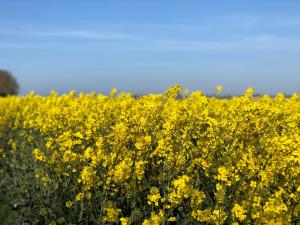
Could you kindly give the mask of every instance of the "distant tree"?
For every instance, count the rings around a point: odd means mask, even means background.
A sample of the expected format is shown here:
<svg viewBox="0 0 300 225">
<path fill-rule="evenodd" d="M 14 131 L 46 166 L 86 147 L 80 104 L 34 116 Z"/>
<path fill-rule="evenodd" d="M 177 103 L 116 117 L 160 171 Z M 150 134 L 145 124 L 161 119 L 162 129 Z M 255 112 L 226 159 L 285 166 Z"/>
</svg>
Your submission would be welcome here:
<svg viewBox="0 0 300 225">
<path fill-rule="evenodd" d="M 19 91 L 19 85 L 16 80 L 14 76 L 8 71 L 0 69 L 0 96 L 17 95 Z"/>
</svg>

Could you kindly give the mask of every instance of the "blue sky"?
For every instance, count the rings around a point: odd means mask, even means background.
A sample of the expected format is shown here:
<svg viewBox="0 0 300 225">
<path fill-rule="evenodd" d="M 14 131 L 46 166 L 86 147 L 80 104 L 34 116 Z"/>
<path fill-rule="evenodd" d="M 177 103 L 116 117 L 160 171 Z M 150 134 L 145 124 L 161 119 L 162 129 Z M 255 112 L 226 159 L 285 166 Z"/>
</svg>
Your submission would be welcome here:
<svg viewBox="0 0 300 225">
<path fill-rule="evenodd" d="M 91 0 L 87 1 L 65 0 L 37 1 L 29 0 L 0 0 L 0 68 L 10 70 L 17 78 L 21 87 L 21 95 L 33 90 L 40 94 L 47 94 L 53 89 L 61 93 L 73 90 L 88 92 L 92 91 L 108 93 L 111 88 L 117 88 L 121 91 L 129 91 L 137 94 L 162 91 L 172 84 L 178 83 L 191 90 L 201 90 L 208 94 L 213 93 L 216 85 L 223 85 L 225 94 L 241 94 L 247 87 L 254 86 L 257 92 L 271 94 L 282 92 L 291 93 L 300 91 L 300 1 L 284 0 L 225 0 L 186 0 L 153 0 L 149 1 L 135 0 Z"/>
</svg>

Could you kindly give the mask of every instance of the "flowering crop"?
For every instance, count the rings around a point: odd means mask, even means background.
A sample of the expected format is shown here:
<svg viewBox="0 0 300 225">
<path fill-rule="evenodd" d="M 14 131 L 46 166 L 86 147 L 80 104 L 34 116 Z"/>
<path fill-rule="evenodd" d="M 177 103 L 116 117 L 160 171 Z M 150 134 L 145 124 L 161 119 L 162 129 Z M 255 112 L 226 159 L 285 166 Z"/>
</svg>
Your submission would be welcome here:
<svg viewBox="0 0 300 225">
<path fill-rule="evenodd" d="M 198 91 L 176 98 L 182 88 L 175 85 L 162 94 L 152 94 L 136 98 L 127 93 L 116 94 L 114 89 L 109 96 L 92 94 L 78 95 L 74 92 L 59 97 L 54 91 L 47 97 L 37 96 L 32 93 L 23 97 L 0 98 L 0 175 L 2 183 L 0 187 L 20 211 L 21 221 L 28 221 L 32 224 L 141 224 L 145 225 L 174 224 L 296 224 L 300 222 L 300 99 L 296 94 L 289 98 L 280 93 L 273 98 L 267 96 L 253 98 L 253 89 L 248 89 L 243 96 L 226 99 L 207 97 Z"/>
</svg>

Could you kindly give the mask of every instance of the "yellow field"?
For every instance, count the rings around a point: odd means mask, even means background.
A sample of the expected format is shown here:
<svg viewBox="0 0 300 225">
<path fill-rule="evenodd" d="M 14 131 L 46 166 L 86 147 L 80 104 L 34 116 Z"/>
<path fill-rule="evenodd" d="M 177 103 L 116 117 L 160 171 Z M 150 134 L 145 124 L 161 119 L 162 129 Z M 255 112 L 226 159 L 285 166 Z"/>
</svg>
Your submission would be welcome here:
<svg viewBox="0 0 300 225">
<path fill-rule="evenodd" d="M 23 97 L 10 97 L 0 99 L 0 177 L 4 183 L 4 189 L 11 200 L 17 204 L 22 218 L 36 224 L 141 224 L 145 225 L 168 224 L 288 224 L 300 222 L 300 103 L 298 94 L 287 99 L 282 93 L 273 98 L 269 97 L 252 98 L 253 89 L 248 89 L 243 96 L 224 99 L 204 96 L 201 92 L 185 93 L 183 98 L 176 98 L 181 89 L 178 85 L 161 94 L 154 94 L 136 98 L 126 93 L 116 94 L 114 89 L 109 96 L 90 94 L 76 96 L 75 92 L 60 97 L 54 92 L 48 97 L 37 96 L 33 94 Z"/>
</svg>

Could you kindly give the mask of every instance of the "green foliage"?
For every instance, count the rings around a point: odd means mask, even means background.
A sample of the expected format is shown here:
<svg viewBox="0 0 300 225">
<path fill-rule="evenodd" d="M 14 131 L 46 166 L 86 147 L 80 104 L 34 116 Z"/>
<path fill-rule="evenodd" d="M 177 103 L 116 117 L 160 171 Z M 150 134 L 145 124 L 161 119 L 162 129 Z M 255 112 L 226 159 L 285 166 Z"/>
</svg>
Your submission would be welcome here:
<svg viewBox="0 0 300 225">
<path fill-rule="evenodd" d="M 17 212 L 12 209 L 12 208 L 4 198 L 4 196 L 0 196 L 0 225 L 16 225 L 17 223 Z M 1 193 L 2 195 L 6 193 Z"/>
</svg>

